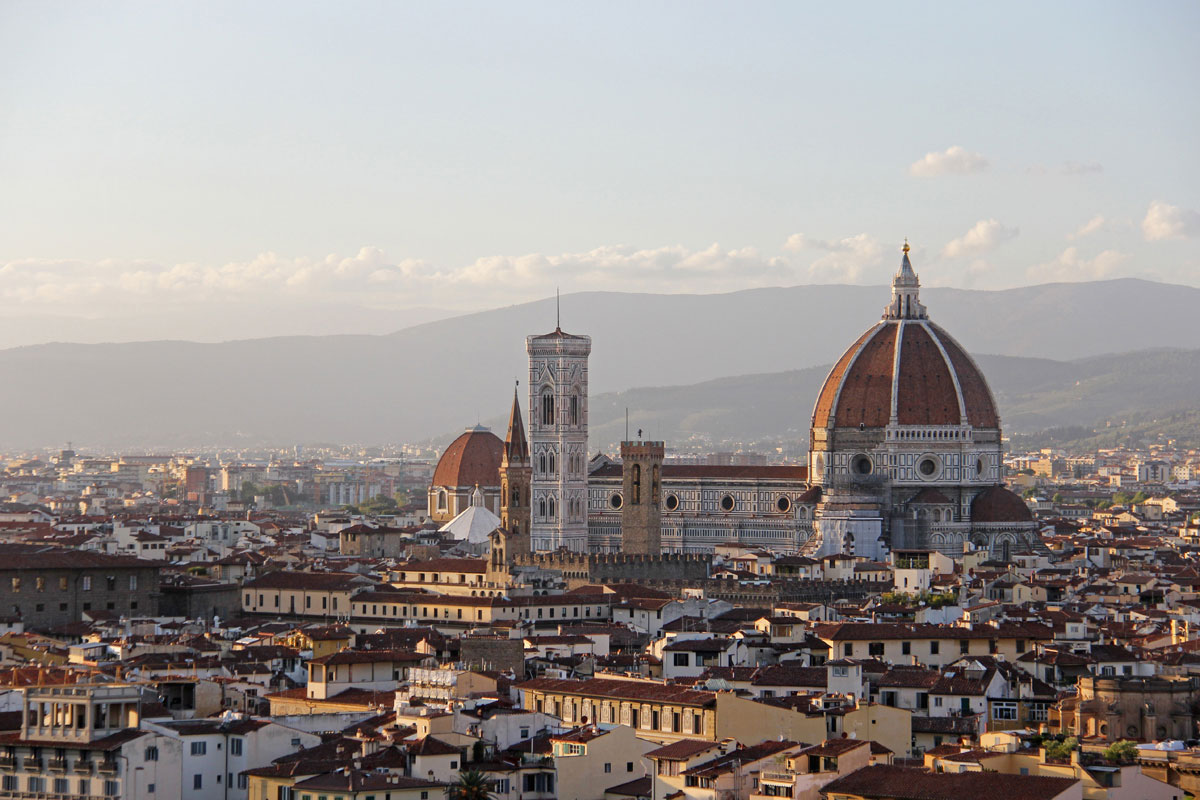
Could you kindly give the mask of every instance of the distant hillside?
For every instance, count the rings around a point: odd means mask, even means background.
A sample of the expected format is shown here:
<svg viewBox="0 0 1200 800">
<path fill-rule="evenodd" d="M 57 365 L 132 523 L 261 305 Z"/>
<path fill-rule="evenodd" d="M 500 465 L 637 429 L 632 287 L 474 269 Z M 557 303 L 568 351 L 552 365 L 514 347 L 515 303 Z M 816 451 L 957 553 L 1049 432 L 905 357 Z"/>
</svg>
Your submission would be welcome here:
<svg viewBox="0 0 1200 800">
<path fill-rule="evenodd" d="M 288 337 L 205 344 L 170 341 L 96 345 L 54 344 L 0 350 L 0 447 L 40 446 L 71 440 L 86 446 L 164 446 L 249 443 L 289 444 L 323 441 L 378 443 L 421 440 L 505 413 L 515 379 L 526 375 L 524 336 L 553 328 L 552 299 L 419 325 L 385 336 Z M 716 295 L 587 293 L 562 297 L 563 328 L 593 336 L 591 368 L 593 417 L 600 422 L 635 402 L 603 395 L 642 386 L 690 386 L 705 381 L 706 402 L 687 403 L 688 389 L 669 390 L 645 409 L 689 431 L 736 432 L 748 427 L 772 434 L 805 428 L 822 370 L 806 370 L 830 362 L 878 317 L 889 296 L 886 287 L 802 286 Z M 999 292 L 929 288 L 921 294 L 933 317 L 972 352 L 1068 360 L 1160 346 L 1200 347 L 1200 333 L 1194 323 L 1200 289 L 1135 280 L 1043 285 Z M 1010 422 L 1032 425 L 1100 411 L 1107 401 L 1073 400 L 1069 387 L 1030 384 L 1036 374 L 1050 380 L 1060 367 L 1051 362 L 1012 366 L 1024 377 L 1008 390 L 1001 363 L 987 368 L 997 388 L 1013 392 L 1014 403 L 1001 402 Z M 780 384 L 758 384 L 726 375 L 800 371 Z M 1123 394 L 1120 372 L 1091 388 Z M 1035 392 L 1045 400 L 1023 404 L 1021 392 Z M 600 441 L 617 430 L 600 428 Z"/>
<path fill-rule="evenodd" d="M 1092 440 L 1109 444 L 1168 431 L 1173 438 L 1200 440 L 1200 351 L 1155 350 L 1068 361 L 984 355 L 976 357 L 998 401 L 1006 434 L 1025 434 L 1024 442 L 1084 443 Z M 727 378 L 685 386 L 642 388 L 592 397 L 590 407 L 593 448 L 609 448 L 624 435 L 625 410 L 628 406 L 633 428 L 644 428 L 646 435 L 682 444 L 695 436 L 742 442 L 786 438 L 806 441 L 814 400 L 829 370 L 829 365 L 808 369 Z"/>
</svg>

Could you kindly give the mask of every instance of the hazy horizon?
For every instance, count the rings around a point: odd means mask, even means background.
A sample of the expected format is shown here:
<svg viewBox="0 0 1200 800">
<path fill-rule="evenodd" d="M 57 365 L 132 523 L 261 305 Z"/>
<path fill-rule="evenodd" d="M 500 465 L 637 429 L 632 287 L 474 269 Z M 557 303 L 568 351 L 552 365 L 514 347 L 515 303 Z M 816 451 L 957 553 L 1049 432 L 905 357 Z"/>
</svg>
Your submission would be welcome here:
<svg viewBox="0 0 1200 800">
<path fill-rule="evenodd" d="M 0 346 L 54 340 L 228 339 L 300 333 L 375 333 L 400 327 L 394 318 L 476 310 L 589 289 L 708 293 L 769 285 L 886 283 L 907 235 L 924 285 L 986 288 L 1128 276 L 1200 287 L 1200 111 L 1192 85 L 1200 60 L 1189 38 L 1200 22 L 1200 5 L 1179 2 L 1143 7 L 1111 3 L 1014 4 L 992 7 L 873 3 L 832 7 L 772 3 L 734 8 L 711 3 L 615 4 L 593 7 L 538 3 L 440 5 L 188 2 L 161 5 L 5 2 L 0 8 L 0 313 Z"/>
</svg>

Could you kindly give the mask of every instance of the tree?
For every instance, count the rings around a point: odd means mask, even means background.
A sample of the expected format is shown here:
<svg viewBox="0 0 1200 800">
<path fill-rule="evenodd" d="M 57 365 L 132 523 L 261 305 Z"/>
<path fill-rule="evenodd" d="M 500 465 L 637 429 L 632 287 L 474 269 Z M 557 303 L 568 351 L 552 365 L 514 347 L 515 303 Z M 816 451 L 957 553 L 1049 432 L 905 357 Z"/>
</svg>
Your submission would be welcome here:
<svg viewBox="0 0 1200 800">
<path fill-rule="evenodd" d="M 493 800 L 494 796 L 491 791 L 492 783 L 482 771 L 471 769 L 464 769 L 459 774 L 457 781 L 447 786 L 445 793 L 447 800 Z"/>
<path fill-rule="evenodd" d="M 1061 504 L 1064 500 L 1062 493 L 1056 492 L 1052 497 L 1052 501 L 1057 504 Z"/>
<path fill-rule="evenodd" d="M 395 498 L 381 494 L 359 505 L 362 513 L 372 515 L 381 515 L 392 514 L 396 512 L 398 508 L 398 504 Z"/>
<path fill-rule="evenodd" d="M 1054 742 L 1047 744 L 1045 748 L 1046 754 L 1046 758 L 1050 760 L 1068 760 L 1078 744 L 1077 737 L 1070 737 L 1061 742 Z"/>
<path fill-rule="evenodd" d="M 253 502 L 256 495 L 262 494 L 262 490 L 257 485 L 249 481 L 247 481 L 242 484 L 240 491 L 240 498 L 242 502 L 249 503 Z"/>
<path fill-rule="evenodd" d="M 1138 753 L 1136 743 L 1130 740 L 1120 740 L 1111 745 L 1103 751 L 1103 756 L 1107 761 L 1122 763 L 1134 761 Z"/>
</svg>

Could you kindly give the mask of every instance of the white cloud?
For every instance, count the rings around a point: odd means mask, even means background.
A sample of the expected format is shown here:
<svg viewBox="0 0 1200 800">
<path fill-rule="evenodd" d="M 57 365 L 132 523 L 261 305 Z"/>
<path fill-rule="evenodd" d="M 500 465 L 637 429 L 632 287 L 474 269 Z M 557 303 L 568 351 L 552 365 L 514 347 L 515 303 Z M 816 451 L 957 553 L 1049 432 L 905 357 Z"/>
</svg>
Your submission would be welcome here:
<svg viewBox="0 0 1200 800">
<path fill-rule="evenodd" d="M 966 234 L 947 243 L 942 251 L 942 257 L 950 259 L 978 255 L 992 250 L 1018 235 L 1019 229 L 1005 226 L 995 219 L 978 221 Z"/>
<path fill-rule="evenodd" d="M 1150 241 L 1169 239 L 1179 239 L 1200 236 L 1200 212 L 1175 206 L 1159 201 L 1153 201 L 1150 206 L 1142 223 L 1142 230 L 1146 239 Z"/>
<path fill-rule="evenodd" d="M 1067 248 L 1053 261 L 1032 267 L 1028 271 L 1029 278 L 1041 281 L 1079 281 L 1101 279 L 1111 277 L 1115 271 L 1126 259 L 1126 255 L 1114 250 L 1105 250 L 1090 260 L 1081 256 L 1076 245 Z"/>
<path fill-rule="evenodd" d="M 929 177 L 952 174 L 969 174 L 981 172 L 988 167 L 988 160 L 981 154 L 971 152 L 960 146 L 954 145 L 941 152 L 931 152 L 909 166 L 909 174 L 918 177 Z"/>
<path fill-rule="evenodd" d="M 421 306 L 473 308 L 527 300 L 562 286 L 563 291 L 619 288 L 630 291 L 711 292 L 800 282 L 805 275 L 785 259 L 767 256 L 752 247 L 729 249 L 716 244 L 697 249 L 678 246 L 641 249 L 612 245 L 578 253 L 483 257 L 463 266 L 450 268 L 415 259 L 393 259 L 377 247 L 364 247 L 351 256 L 332 254 L 322 258 L 292 258 L 268 251 L 248 260 L 215 265 L 106 260 L 100 262 L 23 260 L 0 263 L 0 308 L 91 317 L 134 314 L 144 309 L 195 311 L 243 304 L 275 308 L 338 304 L 382 309 Z"/>
<path fill-rule="evenodd" d="M 1072 234 L 1067 235 L 1068 240 L 1078 240 L 1113 227 L 1113 223 L 1101 215 L 1097 215 L 1084 224 Z"/>
<path fill-rule="evenodd" d="M 864 276 L 867 269 L 880 263 L 883 249 L 877 240 L 865 233 L 837 240 L 820 240 L 798 233 L 789 237 L 784 246 L 786 250 L 797 253 L 807 250 L 824 251 L 825 255 L 818 257 L 808 265 L 807 272 L 810 279 L 816 282 L 859 282 Z"/>
</svg>

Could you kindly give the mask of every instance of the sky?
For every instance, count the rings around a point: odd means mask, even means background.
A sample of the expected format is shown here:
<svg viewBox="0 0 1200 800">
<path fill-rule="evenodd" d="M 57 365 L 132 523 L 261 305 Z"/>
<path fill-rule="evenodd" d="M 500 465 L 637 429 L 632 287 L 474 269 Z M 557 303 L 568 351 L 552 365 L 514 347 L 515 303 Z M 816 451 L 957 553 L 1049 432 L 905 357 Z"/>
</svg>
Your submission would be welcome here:
<svg viewBox="0 0 1200 800">
<path fill-rule="evenodd" d="M 810 283 L 887 283 L 906 236 L 924 284 L 990 289 L 1063 281 L 1133 277 L 1200 286 L 1200 53 L 1200 3 L 923 3 L 592 3 L 20 2 L 0 0 L 0 347 L 56 340 L 221 339 L 300 333 L 384 332 L 440 316 L 584 290 L 707 292 Z"/>
</svg>

